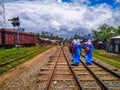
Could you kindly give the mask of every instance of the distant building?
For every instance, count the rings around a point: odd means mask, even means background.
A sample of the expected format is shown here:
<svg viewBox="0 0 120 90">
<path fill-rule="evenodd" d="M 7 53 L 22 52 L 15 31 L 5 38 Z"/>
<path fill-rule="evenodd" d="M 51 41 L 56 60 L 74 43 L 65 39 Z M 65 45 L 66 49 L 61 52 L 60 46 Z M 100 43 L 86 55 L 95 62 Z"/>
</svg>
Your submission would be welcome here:
<svg viewBox="0 0 120 90">
<path fill-rule="evenodd" d="M 119 55 L 120 51 L 120 35 L 118 36 L 112 37 L 110 40 L 109 47 L 109 51 L 113 53 L 118 53 Z"/>
</svg>

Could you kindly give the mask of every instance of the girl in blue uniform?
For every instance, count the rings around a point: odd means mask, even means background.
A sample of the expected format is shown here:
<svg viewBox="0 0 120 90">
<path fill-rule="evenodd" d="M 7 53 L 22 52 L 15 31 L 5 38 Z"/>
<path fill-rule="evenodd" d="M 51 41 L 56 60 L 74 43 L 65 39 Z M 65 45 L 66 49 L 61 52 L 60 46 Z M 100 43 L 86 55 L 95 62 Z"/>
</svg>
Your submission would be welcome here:
<svg viewBox="0 0 120 90">
<path fill-rule="evenodd" d="M 74 63 L 75 58 L 75 54 L 73 50 L 73 49 L 76 45 L 76 41 L 75 38 L 72 42 L 72 46 L 71 44 L 72 48 L 72 55 L 71 56 Z"/>
<path fill-rule="evenodd" d="M 91 64 L 92 60 L 93 62 L 92 57 L 92 52 L 94 49 L 93 45 L 89 39 L 86 45 L 85 46 L 85 50 L 87 46 L 88 47 L 90 48 L 88 52 L 86 52 L 85 61 L 86 59 L 86 64 L 89 64 L 87 65 Z"/>
<path fill-rule="evenodd" d="M 77 59 L 76 60 L 78 61 L 76 61 L 79 65 L 80 61 L 81 49 L 81 44 L 79 39 L 78 38 L 76 43 L 77 51 L 76 57 Z"/>
<path fill-rule="evenodd" d="M 72 57 L 74 64 L 71 65 L 75 66 L 79 66 L 78 65 L 80 62 L 81 47 L 80 41 L 79 38 L 76 42 L 76 40 L 73 40 L 72 49 L 73 47 Z M 74 51 L 74 49 L 75 49 L 75 50 Z"/>
</svg>

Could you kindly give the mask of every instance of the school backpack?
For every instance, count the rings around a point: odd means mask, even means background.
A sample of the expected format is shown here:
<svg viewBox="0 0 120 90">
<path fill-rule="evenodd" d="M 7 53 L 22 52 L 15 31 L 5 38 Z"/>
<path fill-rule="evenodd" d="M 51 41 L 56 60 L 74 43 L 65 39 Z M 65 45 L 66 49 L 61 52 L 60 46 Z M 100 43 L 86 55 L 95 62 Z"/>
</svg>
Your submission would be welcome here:
<svg viewBox="0 0 120 90">
<path fill-rule="evenodd" d="M 75 54 L 77 53 L 77 49 L 75 45 L 73 48 L 72 46 L 72 53 Z"/>
<path fill-rule="evenodd" d="M 90 52 L 90 46 L 86 46 L 85 48 L 85 52 L 88 53 Z"/>
</svg>

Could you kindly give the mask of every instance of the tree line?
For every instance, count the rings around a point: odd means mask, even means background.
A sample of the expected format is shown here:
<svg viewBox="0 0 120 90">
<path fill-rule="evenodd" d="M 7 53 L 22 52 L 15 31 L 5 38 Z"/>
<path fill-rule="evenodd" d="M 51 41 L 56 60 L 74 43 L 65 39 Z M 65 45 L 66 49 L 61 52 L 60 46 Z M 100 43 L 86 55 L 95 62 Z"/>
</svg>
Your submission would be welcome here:
<svg viewBox="0 0 120 90">
<path fill-rule="evenodd" d="M 45 32 L 47 31 L 43 31 L 39 34 L 40 33 L 36 34 L 39 36 L 37 37 L 44 38 L 48 38 L 52 40 L 58 40 L 62 41 L 64 39 L 58 36 L 56 36 L 51 33 Z"/>
<path fill-rule="evenodd" d="M 111 38 L 111 37 L 120 35 L 120 26 L 119 26 L 116 28 L 112 26 L 105 24 L 103 24 L 99 26 L 99 28 L 92 30 L 92 31 L 94 38 L 99 39 L 97 40 L 103 41 Z"/>
</svg>

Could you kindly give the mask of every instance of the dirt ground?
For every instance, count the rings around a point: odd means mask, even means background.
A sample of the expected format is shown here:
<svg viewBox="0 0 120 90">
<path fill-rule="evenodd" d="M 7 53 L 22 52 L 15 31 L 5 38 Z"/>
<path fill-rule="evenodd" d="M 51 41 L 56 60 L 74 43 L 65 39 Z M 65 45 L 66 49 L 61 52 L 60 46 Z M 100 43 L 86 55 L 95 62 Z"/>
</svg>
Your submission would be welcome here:
<svg viewBox="0 0 120 90">
<path fill-rule="evenodd" d="M 109 56 L 111 56 L 115 57 L 120 58 L 120 54 L 110 53 L 111 52 L 106 52 L 106 50 L 101 50 L 102 52 L 103 53 Z"/>
<path fill-rule="evenodd" d="M 20 65 L 15 68 L 12 69 L 0 76 L 0 90 L 36 90 L 35 87 L 36 89 L 35 84 L 35 80 L 38 73 L 40 69 L 45 63 L 49 58 L 50 56 L 54 54 L 54 53 L 57 49 L 57 47 L 55 47 L 51 49 L 46 51 L 47 52 L 41 53 L 43 54 L 38 55 L 32 59 Z"/>
</svg>

